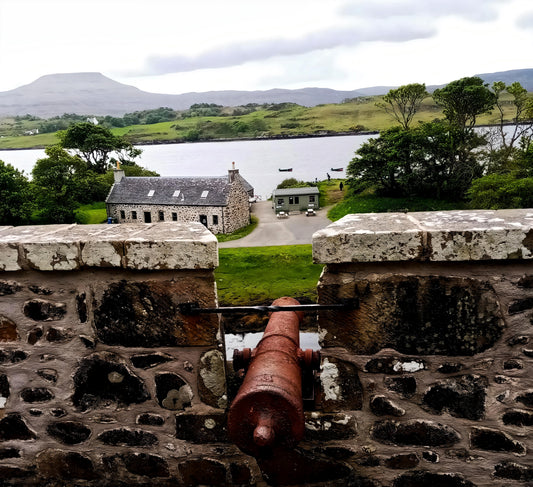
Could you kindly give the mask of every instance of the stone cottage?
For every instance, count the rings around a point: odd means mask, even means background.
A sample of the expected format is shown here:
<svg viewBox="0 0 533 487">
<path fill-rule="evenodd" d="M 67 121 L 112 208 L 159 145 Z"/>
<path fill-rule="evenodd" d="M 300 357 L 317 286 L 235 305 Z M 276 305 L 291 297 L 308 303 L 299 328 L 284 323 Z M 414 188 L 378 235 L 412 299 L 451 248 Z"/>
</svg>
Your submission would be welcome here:
<svg viewBox="0 0 533 487">
<path fill-rule="evenodd" d="M 201 222 L 213 233 L 230 233 L 250 224 L 250 205 L 249 200 L 253 195 L 253 188 L 239 173 L 239 169 L 228 170 L 228 176 L 214 177 L 126 177 L 123 170 L 115 169 L 115 181 L 106 200 L 107 217 L 118 223 L 194 222 Z"/>
</svg>

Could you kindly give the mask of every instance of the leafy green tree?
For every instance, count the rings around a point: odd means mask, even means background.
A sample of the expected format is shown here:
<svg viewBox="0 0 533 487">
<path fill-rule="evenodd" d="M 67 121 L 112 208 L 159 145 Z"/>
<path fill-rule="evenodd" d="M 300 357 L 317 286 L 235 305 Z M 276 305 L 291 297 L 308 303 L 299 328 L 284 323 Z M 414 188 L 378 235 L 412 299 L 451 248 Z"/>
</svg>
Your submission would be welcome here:
<svg viewBox="0 0 533 487">
<path fill-rule="evenodd" d="M 102 176 L 89 169 L 85 161 L 78 156 L 73 156 L 59 146 L 50 146 L 44 150 L 48 157 L 37 161 L 32 172 L 37 204 L 39 209 L 38 218 L 42 223 L 70 223 L 74 221 L 74 211 L 80 203 L 88 203 L 94 201 L 100 201 L 104 199 L 109 188 Z"/>
<path fill-rule="evenodd" d="M 433 98 L 438 105 L 442 107 L 445 116 L 449 123 L 455 126 L 464 132 L 471 131 L 475 125 L 477 116 L 492 110 L 496 102 L 496 96 L 479 77 L 467 77 L 451 82 L 444 87 L 433 92 Z"/>
<path fill-rule="evenodd" d="M 402 128 L 407 130 L 414 116 L 420 107 L 424 99 L 429 96 L 425 84 L 414 83 L 414 84 L 403 85 L 396 89 L 391 89 L 383 98 L 383 102 L 376 103 L 377 106 L 383 109 L 390 115 L 400 124 Z"/>
<path fill-rule="evenodd" d="M 7 164 L 0 160 L 0 225 L 19 225 L 29 223 L 33 207 L 33 203 L 31 195 L 30 184 L 26 176 L 11 165 Z"/>
<path fill-rule="evenodd" d="M 356 151 L 356 155 L 348 165 L 347 170 L 349 188 L 354 191 L 360 191 L 371 186 L 385 196 L 418 196 L 454 199 L 462 199 L 472 180 L 482 175 L 482 167 L 475 156 L 474 149 L 483 143 L 483 139 L 473 133 L 465 135 L 460 133 L 459 129 L 445 122 L 422 123 L 418 127 L 406 130 L 398 126 L 381 132 L 379 137 L 370 139 Z"/>
<path fill-rule="evenodd" d="M 111 154 L 116 153 L 119 160 L 124 160 L 133 159 L 141 153 L 140 149 L 134 147 L 122 137 L 116 136 L 107 128 L 87 122 L 82 122 L 71 126 L 65 131 L 58 133 L 61 147 L 65 149 L 71 149 L 87 163 L 89 169 L 93 169 L 96 173 L 103 174 L 107 171 Z"/>
<path fill-rule="evenodd" d="M 488 129 L 487 138 L 489 142 L 489 151 L 487 152 L 488 168 L 490 172 L 504 173 L 515 169 L 515 160 L 520 158 L 521 148 L 527 147 L 533 136 L 533 100 L 528 94 L 527 90 L 516 81 L 507 87 L 503 81 L 493 83 L 492 88 L 497 97 L 496 106 L 498 113 L 498 124 L 494 127 Z M 508 115 L 509 107 L 511 107 L 512 113 Z"/>
</svg>

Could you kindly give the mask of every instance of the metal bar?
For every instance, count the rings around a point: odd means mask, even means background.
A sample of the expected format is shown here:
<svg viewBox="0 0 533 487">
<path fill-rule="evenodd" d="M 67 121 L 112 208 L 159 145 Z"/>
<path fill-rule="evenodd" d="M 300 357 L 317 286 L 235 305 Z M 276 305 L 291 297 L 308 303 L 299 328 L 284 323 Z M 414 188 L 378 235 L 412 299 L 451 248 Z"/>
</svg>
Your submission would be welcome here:
<svg viewBox="0 0 533 487">
<path fill-rule="evenodd" d="M 180 304 L 180 311 L 184 314 L 217 313 L 222 314 L 245 313 L 257 312 L 262 313 L 286 311 L 292 311 L 307 312 L 329 310 L 350 310 L 357 309 L 359 304 L 357 299 L 353 299 L 337 304 L 309 304 L 297 305 L 279 306 L 275 305 L 263 306 L 236 306 L 228 307 L 206 308 L 200 308 L 197 303 L 184 303 Z"/>
</svg>

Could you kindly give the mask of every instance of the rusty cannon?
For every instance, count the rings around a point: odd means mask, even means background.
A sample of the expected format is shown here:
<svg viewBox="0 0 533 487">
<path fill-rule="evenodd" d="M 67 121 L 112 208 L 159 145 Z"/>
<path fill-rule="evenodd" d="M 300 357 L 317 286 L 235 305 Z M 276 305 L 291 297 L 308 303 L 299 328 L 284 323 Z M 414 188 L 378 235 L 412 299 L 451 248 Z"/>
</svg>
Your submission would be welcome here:
<svg viewBox="0 0 533 487">
<path fill-rule="evenodd" d="M 292 448 L 303 438 L 305 429 L 303 403 L 302 377 L 311 375 L 311 383 L 313 371 L 318 369 L 320 364 L 319 352 L 310 350 L 302 351 L 299 347 L 299 326 L 304 314 L 297 300 L 284 296 L 274 301 L 272 308 L 281 308 L 271 313 L 264 335 L 254 350 L 246 349 L 234 352 L 234 370 L 244 369 L 245 373 L 244 381 L 231 405 L 228 416 L 228 431 L 230 439 L 244 452 L 256 456 L 276 447 Z"/>
</svg>

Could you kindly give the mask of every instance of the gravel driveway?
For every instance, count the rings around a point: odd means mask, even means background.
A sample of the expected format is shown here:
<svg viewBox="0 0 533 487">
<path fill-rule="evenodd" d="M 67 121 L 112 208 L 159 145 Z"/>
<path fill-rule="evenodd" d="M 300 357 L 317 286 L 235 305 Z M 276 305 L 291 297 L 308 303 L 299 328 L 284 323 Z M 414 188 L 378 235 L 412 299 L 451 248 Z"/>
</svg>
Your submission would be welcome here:
<svg viewBox="0 0 533 487">
<path fill-rule="evenodd" d="M 299 214 L 291 214 L 287 219 L 277 219 L 273 209 L 271 201 L 260 201 L 252 204 L 252 213 L 259 219 L 259 223 L 256 229 L 249 235 L 241 239 L 219 243 L 219 248 L 250 247 L 307 244 L 311 244 L 313 233 L 329 225 L 332 222 L 326 217 L 327 209 L 321 209 L 317 211 L 316 216 L 308 217 L 303 213 Z"/>
</svg>

